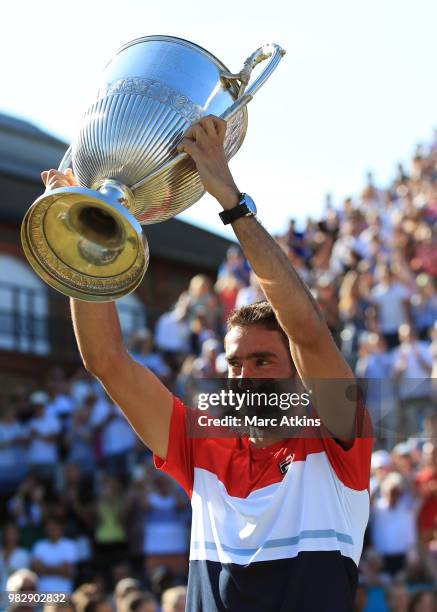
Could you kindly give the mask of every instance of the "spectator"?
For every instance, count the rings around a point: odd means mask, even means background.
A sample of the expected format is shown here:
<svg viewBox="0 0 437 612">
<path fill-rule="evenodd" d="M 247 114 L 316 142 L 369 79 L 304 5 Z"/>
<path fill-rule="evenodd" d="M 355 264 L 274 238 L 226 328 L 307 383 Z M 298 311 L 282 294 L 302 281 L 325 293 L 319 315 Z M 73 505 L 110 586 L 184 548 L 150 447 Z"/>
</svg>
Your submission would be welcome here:
<svg viewBox="0 0 437 612">
<path fill-rule="evenodd" d="M 183 360 L 190 350 L 190 331 L 187 319 L 188 299 L 188 294 L 184 292 L 180 296 L 172 310 L 162 315 L 157 322 L 155 332 L 155 342 L 158 349 L 162 352 L 171 365 L 174 371 L 181 367 Z"/>
<path fill-rule="evenodd" d="M 431 385 L 430 376 L 432 369 L 432 358 L 429 344 L 419 341 L 410 326 L 405 324 L 399 328 L 400 345 L 394 352 L 393 356 L 394 366 L 393 373 L 394 379 L 398 386 L 401 416 L 400 431 L 408 436 L 421 431 L 425 410 L 429 407 L 431 395 Z"/>
<path fill-rule="evenodd" d="M 330 259 L 330 270 L 335 274 L 342 274 L 355 268 L 358 260 L 364 255 L 364 249 L 359 237 L 361 227 L 360 222 L 359 215 L 356 210 L 351 217 L 344 221 L 340 228 L 339 238 L 335 241 Z"/>
<path fill-rule="evenodd" d="M 381 217 L 378 212 L 373 209 L 366 214 L 367 227 L 359 234 L 359 241 L 362 255 L 366 259 L 370 259 L 373 257 L 372 246 L 372 241 L 377 239 L 382 252 L 387 254 L 389 250 L 388 247 L 388 243 L 390 236 L 389 229 L 385 228 Z"/>
<path fill-rule="evenodd" d="M 383 567 L 384 563 L 382 557 L 372 548 L 367 548 L 363 555 L 359 565 L 360 576 L 362 583 L 366 585 L 366 606 L 365 610 L 372 611 L 385 610 L 385 590 L 389 583 L 389 577 L 383 571 Z"/>
<path fill-rule="evenodd" d="M 387 589 L 387 600 L 388 608 L 389 612 L 409 612 L 410 595 L 408 591 L 407 586 L 402 582 L 395 582 Z"/>
<path fill-rule="evenodd" d="M 324 274 L 317 280 L 315 296 L 324 316 L 329 329 L 338 346 L 340 342 L 340 320 L 338 302 L 336 294 L 336 290 L 333 278 L 327 274 Z"/>
<path fill-rule="evenodd" d="M 388 350 L 395 348 L 399 343 L 398 331 L 401 325 L 405 324 L 410 320 L 409 303 L 410 292 L 403 282 L 398 281 L 392 269 L 389 265 L 385 264 L 378 268 L 379 283 L 374 288 L 371 295 L 372 300 L 377 310 L 377 317 L 380 330 L 385 339 Z"/>
<path fill-rule="evenodd" d="M 127 472 L 129 460 L 136 443 L 136 436 L 120 409 L 112 403 L 108 403 L 107 408 L 108 412 L 106 417 L 99 427 L 100 435 L 102 459 L 101 463 L 106 471 L 119 476 L 124 476 Z"/>
<path fill-rule="evenodd" d="M 368 597 L 368 590 L 366 585 L 360 582 L 357 586 L 355 602 L 354 612 L 365 612 L 367 607 Z"/>
<path fill-rule="evenodd" d="M 123 608 L 124 612 L 158 612 L 158 605 L 155 597 L 153 593 L 147 592 L 139 592 L 137 593 L 132 593 L 127 596 L 125 600 Z"/>
<path fill-rule="evenodd" d="M 371 467 L 370 490 L 373 499 L 380 496 L 380 486 L 385 477 L 392 471 L 392 459 L 389 452 L 384 449 L 373 451 L 371 461 Z"/>
<path fill-rule="evenodd" d="M 114 592 L 114 596 L 116 607 L 116 612 L 124 612 L 124 604 L 126 597 L 133 594 L 137 594 L 141 592 L 141 585 L 139 581 L 133 578 L 124 578 L 118 582 L 115 586 Z"/>
<path fill-rule="evenodd" d="M 21 484 L 14 495 L 9 500 L 7 504 L 7 508 L 10 520 L 15 522 L 20 529 L 23 546 L 30 548 L 38 538 L 42 537 L 43 533 L 43 520 L 46 492 L 46 487 L 36 475 L 30 474 Z"/>
<path fill-rule="evenodd" d="M 94 607 L 95 602 L 100 602 L 104 597 L 104 596 L 96 583 L 84 583 L 74 591 L 71 597 L 71 601 L 74 607 L 75 612 L 86 612 Z"/>
<path fill-rule="evenodd" d="M 127 539 L 125 525 L 125 503 L 122 486 L 120 480 L 113 476 L 108 474 L 103 480 L 101 490 L 96 502 L 95 513 L 95 525 L 94 538 L 96 562 L 97 566 L 105 577 L 107 585 L 111 579 L 109 573 L 110 568 L 123 560 L 126 554 L 127 544 Z"/>
<path fill-rule="evenodd" d="M 6 585 L 6 592 L 11 594 L 14 593 L 27 593 L 29 594 L 37 592 L 37 588 L 38 576 L 30 570 L 26 569 L 20 569 L 13 573 L 9 578 Z M 35 610 L 33 604 L 29 606 L 26 604 L 15 603 L 7 608 L 7 612 L 34 612 Z"/>
<path fill-rule="evenodd" d="M 435 594 L 431 591 L 422 590 L 417 592 L 412 596 L 410 604 L 407 612 L 435 612 L 437 606 L 437 602 Z"/>
<path fill-rule="evenodd" d="M 66 381 L 58 382 L 54 380 L 50 380 L 47 384 L 48 399 L 46 407 L 47 414 L 56 418 L 62 423 L 66 424 L 68 421 L 76 406 L 74 399 L 68 392 L 67 384 Z"/>
<path fill-rule="evenodd" d="M 132 480 L 126 494 L 124 512 L 126 519 L 126 525 L 128 549 L 129 558 L 132 566 L 140 572 L 142 571 L 143 557 L 144 527 L 144 498 L 148 485 L 148 481 L 149 477 L 143 465 L 137 465 L 133 468 L 132 475 Z"/>
<path fill-rule="evenodd" d="M 219 279 L 226 276 L 233 276 L 241 286 L 246 286 L 249 281 L 250 267 L 239 247 L 236 245 L 230 247 L 227 252 L 225 261 L 221 265 L 218 272 L 218 277 Z"/>
<path fill-rule="evenodd" d="M 192 369 L 192 375 L 196 378 L 213 378 L 219 375 L 216 365 L 216 360 L 222 349 L 222 344 L 212 338 L 205 341 L 202 345 L 201 352 L 201 356 L 194 361 Z"/>
<path fill-rule="evenodd" d="M 162 612 L 184 612 L 186 604 L 186 595 L 187 591 L 185 586 L 178 586 L 165 590 L 162 596 Z"/>
<path fill-rule="evenodd" d="M 129 347 L 133 357 L 144 366 L 148 368 L 165 383 L 169 382 L 171 371 L 169 367 L 164 360 L 162 356 L 159 352 L 153 351 L 153 337 L 149 329 L 140 329 L 131 338 L 129 342 Z"/>
<path fill-rule="evenodd" d="M 29 443 L 27 460 L 31 469 L 35 470 L 40 474 L 52 480 L 55 476 L 56 468 L 59 457 L 57 442 L 61 430 L 61 426 L 56 416 L 48 414 L 46 408 L 49 398 L 45 392 L 41 391 L 36 391 L 30 397 L 30 402 L 34 411 L 34 415 L 27 424 L 27 435 Z"/>
<path fill-rule="evenodd" d="M 428 544 L 433 538 L 434 532 L 437 526 L 437 445 L 431 442 L 426 442 L 423 448 L 423 463 L 424 467 L 418 472 L 416 479 L 420 501 L 418 517 L 418 526 L 420 541 L 423 547 L 427 548 Z"/>
<path fill-rule="evenodd" d="M 237 297 L 242 286 L 240 281 L 234 275 L 229 275 L 225 276 L 220 276 L 215 285 L 215 290 L 219 298 L 222 305 L 222 329 L 225 329 L 225 325 L 228 317 L 235 308 Z"/>
<path fill-rule="evenodd" d="M 45 523 L 46 539 L 38 541 L 34 546 L 32 553 L 32 568 L 39 575 L 38 587 L 39 593 L 45 593 L 54 592 L 71 594 L 73 590 L 73 582 L 75 570 L 76 558 L 76 548 L 73 541 L 64 537 L 64 525 L 62 521 L 54 517 L 49 517 Z"/>
<path fill-rule="evenodd" d="M 2 540 L 0 550 L 0 592 L 6 591 L 6 584 L 8 579 L 15 571 L 28 568 L 30 563 L 30 556 L 28 551 L 19 545 L 19 531 L 15 524 L 10 523 L 4 526 L 2 534 Z"/>
<path fill-rule="evenodd" d="M 237 295 L 235 306 L 236 310 L 243 306 L 265 300 L 265 296 L 260 287 L 256 274 L 252 271 L 250 274 L 250 282 L 249 286 L 240 288 Z"/>
<path fill-rule="evenodd" d="M 14 491 L 25 476 L 27 470 L 26 459 L 24 448 L 24 444 L 26 440 L 25 429 L 18 421 L 12 404 L 8 404 L 4 398 L 0 398 L 1 405 L 0 410 L 0 494 L 6 494 Z"/>
<path fill-rule="evenodd" d="M 85 400 L 82 406 L 76 409 L 71 420 L 71 425 L 65 436 L 65 441 L 67 448 L 67 462 L 79 466 L 82 472 L 90 475 L 94 472 L 96 465 L 96 458 L 94 446 L 94 431 L 91 422 L 92 407 L 94 400 L 92 396 L 88 396 Z"/>
<path fill-rule="evenodd" d="M 58 492 L 58 510 L 65 520 L 65 529 L 67 536 L 75 540 L 78 548 L 84 548 L 89 549 L 89 538 L 92 534 L 93 514 L 92 516 L 93 485 L 88 474 L 82 472 L 78 466 L 74 464 L 65 464 L 62 484 Z M 88 542 L 83 542 L 84 538 Z M 78 559 L 80 555 L 78 550 Z"/>
<path fill-rule="evenodd" d="M 419 274 L 416 279 L 416 283 L 417 291 L 411 296 L 411 305 L 413 321 L 419 340 L 429 342 L 429 336 L 432 327 L 437 320 L 437 294 L 432 280 L 430 276 L 425 274 Z"/>
<path fill-rule="evenodd" d="M 205 327 L 215 332 L 221 331 L 221 307 L 217 295 L 215 294 L 211 280 L 205 275 L 199 274 L 192 278 L 189 284 L 187 306 L 187 313 L 189 322 L 193 323 L 198 316 L 202 316 L 205 320 Z"/>
<path fill-rule="evenodd" d="M 373 546 L 383 558 L 385 572 L 394 577 L 404 568 L 407 554 L 417 543 L 415 520 L 415 509 L 414 504 L 406 490 L 404 480 L 400 473 L 392 472 L 384 478 L 380 486 L 381 496 L 374 501 L 371 511 L 371 517 L 370 522 Z"/>
<path fill-rule="evenodd" d="M 147 576 L 152 575 L 153 571 L 160 566 L 164 566 L 177 575 L 185 576 L 188 568 L 187 562 L 188 554 L 187 505 L 187 500 L 183 493 L 178 491 L 175 484 L 164 474 L 153 474 L 153 489 L 146 495 L 145 504 L 146 515 L 145 520 L 145 530 L 144 551 Z"/>
<path fill-rule="evenodd" d="M 398 425 L 396 406 L 393 393 L 393 386 L 391 378 L 392 370 L 392 355 L 387 352 L 385 341 L 382 336 L 374 332 L 366 332 L 361 335 L 359 346 L 359 357 L 355 367 L 355 372 L 361 383 L 366 385 L 366 405 L 371 416 L 376 436 L 386 439 L 391 446 L 398 437 L 397 431 Z"/>
<path fill-rule="evenodd" d="M 74 400 L 77 405 L 81 405 L 88 396 L 92 394 L 92 379 L 90 374 L 83 368 L 79 368 L 70 379 L 70 393 Z"/>
</svg>

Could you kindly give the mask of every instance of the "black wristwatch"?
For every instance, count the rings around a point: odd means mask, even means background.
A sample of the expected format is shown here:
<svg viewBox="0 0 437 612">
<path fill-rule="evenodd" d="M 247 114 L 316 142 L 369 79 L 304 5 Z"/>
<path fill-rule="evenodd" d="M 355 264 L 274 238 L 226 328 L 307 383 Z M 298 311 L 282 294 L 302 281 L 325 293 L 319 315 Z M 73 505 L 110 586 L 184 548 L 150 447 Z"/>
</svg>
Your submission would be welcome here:
<svg viewBox="0 0 437 612">
<path fill-rule="evenodd" d="M 239 200 L 238 204 L 232 209 L 223 211 L 219 215 L 222 221 L 225 225 L 229 224 L 233 222 L 241 217 L 251 217 L 257 215 L 257 209 L 255 204 L 252 198 L 248 194 L 242 193 Z"/>
</svg>

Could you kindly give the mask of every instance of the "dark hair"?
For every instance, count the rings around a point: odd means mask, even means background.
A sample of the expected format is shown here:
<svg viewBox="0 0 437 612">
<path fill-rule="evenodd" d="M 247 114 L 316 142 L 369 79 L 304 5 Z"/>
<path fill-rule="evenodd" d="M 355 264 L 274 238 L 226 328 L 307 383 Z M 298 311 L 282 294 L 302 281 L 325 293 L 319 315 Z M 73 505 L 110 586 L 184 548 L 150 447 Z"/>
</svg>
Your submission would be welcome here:
<svg viewBox="0 0 437 612">
<path fill-rule="evenodd" d="M 128 595 L 125 600 L 124 607 L 127 612 L 136 612 L 143 604 L 151 602 L 156 602 L 155 596 L 150 592 L 136 592 Z"/>
<path fill-rule="evenodd" d="M 65 528 L 65 523 L 64 519 L 57 515 L 48 515 L 45 517 L 44 524 L 46 526 L 49 524 L 55 524 L 62 529 Z"/>
<path fill-rule="evenodd" d="M 228 318 L 227 323 L 227 329 L 228 331 L 234 327 L 239 326 L 245 327 L 253 325 L 258 325 L 268 330 L 281 332 L 288 345 L 288 338 L 278 321 L 272 307 L 268 301 L 261 301 L 249 305 L 243 306 L 238 309 L 233 311 Z"/>
<path fill-rule="evenodd" d="M 433 596 L 435 603 L 435 592 L 432 590 L 428 589 L 426 590 L 422 589 L 418 591 L 412 596 L 408 609 L 408 612 L 415 612 L 417 604 L 422 603 L 422 598 L 423 600 L 424 595 L 429 594 Z"/>
<path fill-rule="evenodd" d="M 227 331 L 229 331 L 234 327 L 246 327 L 258 325 L 258 326 L 271 331 L 278 331 L 280 334 L 289 352 L 289 340 L 287 336 L 277 320 L 276 315 L 272 307 L 268 301 L 262 301 L 245 306 L 233 311 L 227 319 Z"/>
<path fill-rule="evenodd" d="M 83 612 L 95 612 L 97 611 L 99 606 L 102 604 L 109 602 L 108 598 L 102 595 L 103 596 L 98 596 L 94 599 L 92 599 L 85 603 L 83 608 Z"/>
<path fill-rule="evenodd" d="M 269 302 L 265 301 L 262 301 L 242 307 L 232 312 L 228 318 L 227 323 L 228 332 L 232 327 L 239 326 L 259 325 L 267 329 L 284 333 L 278 322 L 275 314 Z"/>
</svg>

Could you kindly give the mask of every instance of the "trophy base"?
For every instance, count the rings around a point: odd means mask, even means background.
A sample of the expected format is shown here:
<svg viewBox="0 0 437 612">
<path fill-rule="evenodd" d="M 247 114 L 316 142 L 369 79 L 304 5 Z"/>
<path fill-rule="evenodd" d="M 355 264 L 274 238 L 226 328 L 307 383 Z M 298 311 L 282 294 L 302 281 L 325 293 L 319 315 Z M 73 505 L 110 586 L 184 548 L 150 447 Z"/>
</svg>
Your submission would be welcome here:
<svg viewBox="0 0 437 612">
<path fill-rule="evenodd" d="M 114 181 L 108 181 L 109 185 L 102 186 L 102 192 L 80 187 L 59 188 L 46 193 L 36 200 L 26 213 L 21 231 L 23 249 L 33 269 L 48 285 L 66 295 L 86 301 L 99 302 L 116 300 L 133 291 L 140 283 L 148 266 L 149 252 L 147 242 L 136 219 L 123 205 L 127 200 L 123 196 L 125 188 Z"/>
</svg>

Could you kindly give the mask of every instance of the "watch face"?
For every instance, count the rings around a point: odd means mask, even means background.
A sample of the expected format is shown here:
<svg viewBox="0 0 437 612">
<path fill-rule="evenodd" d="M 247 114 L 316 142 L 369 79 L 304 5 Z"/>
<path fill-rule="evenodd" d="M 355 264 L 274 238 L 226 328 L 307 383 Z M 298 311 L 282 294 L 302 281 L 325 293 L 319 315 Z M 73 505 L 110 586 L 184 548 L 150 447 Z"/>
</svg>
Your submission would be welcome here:
<svg viewBox="0 0 437 612">
<path fill-rule="evenodd" d="M 255 215 L 257 214 L 257 209 L 255 203 L 251 197 L 247 194 L 244 194 L 244 199 L 243 201 L 246 205 L 249 210 Z"/>
</svg>

